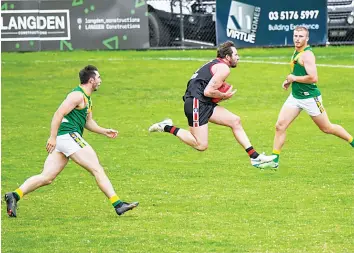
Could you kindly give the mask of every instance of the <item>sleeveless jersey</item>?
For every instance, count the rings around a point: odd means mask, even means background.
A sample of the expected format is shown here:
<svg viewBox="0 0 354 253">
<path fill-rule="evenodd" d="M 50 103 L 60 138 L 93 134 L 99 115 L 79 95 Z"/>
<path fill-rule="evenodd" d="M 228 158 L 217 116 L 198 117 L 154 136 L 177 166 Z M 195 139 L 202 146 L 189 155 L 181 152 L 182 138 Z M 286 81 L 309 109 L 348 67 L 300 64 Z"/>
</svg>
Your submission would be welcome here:
<svg viewBox="0 0 354 253">
<path fill-rule="evenodd" d="M 187 85 L 186 91 L 184 97 L 183 95 L 183 100 L 190 97 L 194 97 L 198 99 L 203 102 L 210 103 L 212 98 L 204 96 L 204 91 L 206 87 L 211 79 L 213 75 L 211 71 L 212 66 L 219 63 L 223 63 L 224 62 L 219 59 L 215 59 L 205 64 L 194 73 L 190 79 Z"/>
<path fill-rule="evenodd" d="M 303 99 L 320 96 L 321 94 L 315 83 L 309 84 L 300 83 L 296 82 L 292 82 L 292 95 L 297 99 Z M 299 59 L 302 54 L 306 51 L 312 51 L 312 47 L 308 46 L 299 52 L 295 50 L 293 55 L 291 59 L 291 70 L 293 75 L 298 76 L 303 76 L 307 75 L 307 73 L 305 67 L 299 63 Z"/>
<path fill-rule="evenodd" d="M 79 86 L 75 88 L 70 92 L 79 91 L 83 94 L 83 98 L 85 103 L 85 107 L 82 109 L 74 109 L 66 115 L 64 117 L 59 128 L 57 136 L 63 135 L 68 133 L 77 132 L 82 136 L 86 122 L 88 113 L 92 112 L 92 101 L 90 96 L 88 96 L 80 86 Z"/>
</svg>

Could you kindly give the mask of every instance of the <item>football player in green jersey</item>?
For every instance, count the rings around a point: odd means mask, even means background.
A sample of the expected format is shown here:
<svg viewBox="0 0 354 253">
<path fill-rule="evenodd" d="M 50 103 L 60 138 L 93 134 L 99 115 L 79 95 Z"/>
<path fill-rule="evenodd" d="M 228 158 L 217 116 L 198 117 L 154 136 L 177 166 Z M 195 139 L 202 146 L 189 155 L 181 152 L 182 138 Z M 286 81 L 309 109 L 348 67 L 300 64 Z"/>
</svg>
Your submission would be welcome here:
<svg viewBox="0 0 354 253">
<path fill-rule="evenodd" d="M 263 165 L 263 168 L 278 168 L 280 151 L 284 144 L 286 136 L 286 130 L 293 121 L 300 113 L 304 109 L 310 116 L 319 129 L 325 133 L 335 135 L 344 140 L 349 142 L 352 147 L 354 147 L 353 137 L 341 126 L 336 124 L 331 123 L 323 106 L 321 94 L 316 84 L 318 80 L 317 69 L 315 61 L 315 56 L 311 48 L 308 44 L 309 36 L 309 32 L 307 28 L 303 26 L 297 26 L 293 33 L 293 39 L 295 47 L 295 50 L 290 63 L 292 72 L 286 78 L 282 85 L 282 87 L 286 90 L 291 86 L 293 90 L 285 102 L 279 114 L 276 124 L 276 129 L 273 148 L 273 154 L 278 157 L 271 162 Z"/>
<path fill-rule="evenodd" d="M 5 198 L 7 205 L 7 212 L 10 217 L 16 217 L 17 202 L 25 195 L 43 186 L 48 185 L 52 182 L 65 167 L 70 159 L 87 170 L 95 177 L 97 185 L 110 201 L 118 215 L 134 208 L 138 205 L 138 202 L 128 203 L 121 201 L 114 190 L 110 181 L 103 169 L 94 150 L 82 137 L 83 132 L 85 128 L 92 132 L 104 135 L 110 138 L 116 138 L 118 134 L 117 130 L 100 127 L 93 119 L 92 114 L 92 105 L 91 94 L 98 89 L 101 84 L 101 78 L 97 68 L 89 64 L 79 72 L 79 76 L 81 84 L 72 90 L 56 111 L 52 119 L 50 136 L 47 142 L 46 149 L 49 154 L 44 164 L 43 170 L 40 174 L 33 176 L 28 179 L 17 189 L 13 192 L 6 193 Z"/>
</svg>

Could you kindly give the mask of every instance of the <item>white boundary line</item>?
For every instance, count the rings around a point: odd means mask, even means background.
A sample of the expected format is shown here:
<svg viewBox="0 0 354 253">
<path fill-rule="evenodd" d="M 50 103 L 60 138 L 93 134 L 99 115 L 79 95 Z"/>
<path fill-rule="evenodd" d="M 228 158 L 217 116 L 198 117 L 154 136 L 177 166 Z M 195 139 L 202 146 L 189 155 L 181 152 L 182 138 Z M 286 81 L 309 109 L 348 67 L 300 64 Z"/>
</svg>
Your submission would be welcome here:
<svg viewBox="0 0 354 253">
<path fill-rule="evenodd" d="M 166 60 L 185 61 L 204 61 L 206 62 L 210 60 L 211 59 L 193 58 L 186 58 L 170 57 L 172 58 L 165 57 L 162 57 L 158 58 L 142 58 L 145 60 Z M 242 60 L 241 58 L 240 62 L 259 64 L 264 64 L 283 65 L 287 65 L 290 63 L 288 62 L 277 62 L 273 61 L 257 60 Z M 345 65 L 325 64 L 316 64 L 316 65 L 321 67 L 340 68 L 354 68 L 354 65 Z M 117 58 L 111 58 L 107 60 L 115 59 Z"/>
<path fill-rule="evenodd" d="M 259 60 L 261 61 L 249 60 L 241 61 L 241 62 L 254 63 L 258 64 L 262 64 L 267 63 L 265 64 L 283 65 L 287 65 L 290 63 L 282 62 L 273 62 L 265 61 Z M 343 65 L 325 64 L 316 64 L 316 65 L 321 67 L 338 68 L 354 68 L 354 65 Z"/>
<path fill-rule="evenodd" d="M 71 59 L 65 60 L 46 60 L 48 61 L 42 60 L 35 60 L 31 63 L 45 63 L 68 62 L 77 62 L 86 61 L 84 62 L 91 61 L 109 61 L 113 62 L 138 60 L 153 61 L 151 60 L 172 61 L 200 61 L 205 62 L 210 61 L 210 58 L 206 59 L 207 58 L 199 58 L 177 57 L 147 57 L 137 58 L 134 57 L 130 58 L 117 58 L 95 59 L 91 59 L 75 60 Z M 286 62 L 267 61 L 263 60 L 242 60 L 241 58 L 240 63 L 264 64 L 281 65 L 287 65 L 290 63 Z M 346 65 L 326 64 L 315 64 L 320 67 L 337 68 L 343 68 L 354 69 L 354 65 Z M 2 61 L 2 64 L 11 63 L 15 64 L 18 62 L 16 61 Z"/>
</svg>

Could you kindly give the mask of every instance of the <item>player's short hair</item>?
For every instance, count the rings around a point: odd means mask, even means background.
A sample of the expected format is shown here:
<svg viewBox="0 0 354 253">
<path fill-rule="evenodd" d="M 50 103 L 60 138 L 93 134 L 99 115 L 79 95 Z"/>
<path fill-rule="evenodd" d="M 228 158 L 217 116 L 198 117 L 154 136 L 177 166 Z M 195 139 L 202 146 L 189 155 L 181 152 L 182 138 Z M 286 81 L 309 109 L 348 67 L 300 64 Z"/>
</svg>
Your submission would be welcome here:
<svg viewBox="0 0 354 253">
<path fill-rule="evenodd" d="M 83 84 L 88 83 L 89 79 L 91 78 L 95 78 L 96 74 L 95 71 L 99 71 L 98 70 L 95 66 L 91 65 L 88 65 L 82 69 L 79 73 L 80 83 Z"/>
<path fill-rule="evenodd" d="M 308 38 L 309 36 L 309 30 L 304 26 L 296 26 L 294 30 L 295 31 L 305 31 L 307 35 Z"/>
<path fill-rule="evenodd" d="M 232 51 L 231 47 L 235 47 L 235 44 L 231 41 L 227 41 L 221 44 L 220 45 L 217 50 L 217 58 L 224 58 L 228 55 L 231 56 L 233 52 Z"/>
</svg>

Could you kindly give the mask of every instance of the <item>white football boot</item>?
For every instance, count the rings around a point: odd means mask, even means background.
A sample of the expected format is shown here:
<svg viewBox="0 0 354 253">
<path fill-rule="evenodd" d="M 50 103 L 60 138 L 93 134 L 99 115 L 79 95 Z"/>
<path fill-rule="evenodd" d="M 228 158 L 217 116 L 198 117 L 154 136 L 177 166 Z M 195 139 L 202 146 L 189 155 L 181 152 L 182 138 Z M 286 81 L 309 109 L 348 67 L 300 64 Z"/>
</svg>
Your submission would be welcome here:
<svg viewBox="0 0 354 253">
<path fill-rule="evenodd" d="M 272 161 L 270 162 L 265 163 L 258 165 L 260 166 L 256 167 L 262 170 L 267 169 L 274 170 L 278 170 L 279 164 L 280 163 Z"/>
<path fill-rule="evenodd" d="M 164 132 L 164 127 L 167 125 L 171 126 L 173 125 L 173 121 L 170 119 L 165 119 L 162 121 L 154 124 L 149 127 L 149 132 Z"/>
<path fill-rule="evenodd" d="M 260 153 L 258 157 L 254 159 L 253 158 L 249 159 L 251 160 L 251 165 L 258 168 L 261 168 L 264 167 L 260 165 L 271 162 L 275 159 L 276 159 L 277 156 L 275 155 L 270 155 L 268 156 L 263 153 L 261 155 Z"/>
</svg>

